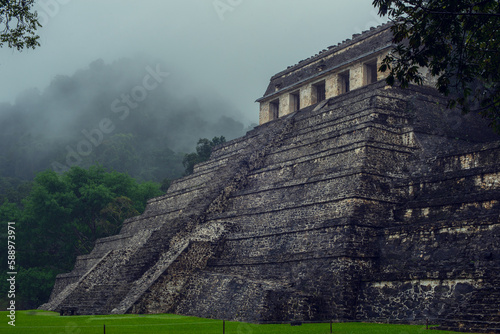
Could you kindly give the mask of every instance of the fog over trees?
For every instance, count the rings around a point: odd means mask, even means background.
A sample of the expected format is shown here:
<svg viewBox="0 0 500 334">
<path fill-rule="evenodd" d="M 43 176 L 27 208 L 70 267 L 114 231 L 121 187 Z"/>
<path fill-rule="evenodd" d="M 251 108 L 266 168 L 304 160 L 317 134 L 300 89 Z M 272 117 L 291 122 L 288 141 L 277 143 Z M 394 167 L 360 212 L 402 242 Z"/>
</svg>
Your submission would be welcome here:
<svg viewBox="0 0 500 334">
<path fill-rule="evenodd" d="M 72 166 L 88 167 L 97 163 L 107 168 L 126 173 L 139 180 L 160 182 L 166 178 L 178 178 L 184 171 L 182 163 L 184 155 L 194 150 L 199 139 L 223 135 L 228 140 L 244 135 L 249 125 L 241 123 L 241 114 L 208 87 L 199 87 L 163 62 L 144 57 L 121 59 L 108 64 L 99 59 L 70 76 L 55 76 L 50 85 L 41 92 L 35 89 L 27 90 L 18 96 L 14 104 L 0 103 L 0 176 L 17 180 L 31 180 L 38 171 L 49 169 L 61 172 Z"/>
</svg>

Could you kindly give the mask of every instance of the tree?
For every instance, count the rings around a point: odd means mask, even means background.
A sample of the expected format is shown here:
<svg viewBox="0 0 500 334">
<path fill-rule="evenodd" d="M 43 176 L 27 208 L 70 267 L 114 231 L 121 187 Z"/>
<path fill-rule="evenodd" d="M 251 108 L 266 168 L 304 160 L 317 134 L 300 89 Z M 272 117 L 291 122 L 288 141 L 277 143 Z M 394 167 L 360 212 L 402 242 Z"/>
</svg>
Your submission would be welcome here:
<svg viewBox="0 0 500 334">
<path fill-rule="evenodd" d="M 437 89 L 449 99 L 448 107 L 460 106 L 464 112 L 476 112 L 489 119 L 494 129 L 500 134 L 500 0 L 495 0 L 373 0 L 374 7 L 378 7 L 380 15 L 387 15 L 392 22 L 393 41 L 396 45 L 392 53 L 385 57 L 379 71 L 391 70 L 387 79 L 388 84 L 394 85 L 397 80 L 402 87 L 406 87 L 411 83 L 422 84 L 423 78 L 418 68 L 428 68 L 431 74 L 437 77 Z"/>
<path fill-rule="evenodd" d="M 106 172 L 101 166 L 93 166 L 88 169 L 74 167 L 64 174 L 60 175 L 53 171 L 46 171 L 38 173 L 34 181 L 32 190 L 25 201 L 22 221 L 27 243 L 29 242 L 36 257 L 30 258 L 27 266 L 42 265 L 58 254 L 62 268 L 70 268 L 75 256 L 86 254 L 92 250 L 96 239 L 117 233 L 125 219 L 135 216 L 144 211 L 146 201 L 150 198 L 161 195 L 160 185 L 149 182 L 139 184 L 128 175 L 115 172 Z"/>
<path fill-rule="evenodd" d="M 26 197 L 29 193 L 31 189 L 31 182 L 15 178 L 7 177 L 0 176 L 0 205 L 5 202 L 9 201 L 8 202 L 16 204 L 20 206 L 22 199 Z"/>
<path fill-rule="evenodd" d="M 35 0 L 0 0 L 0 48 L 6 42 L 9 48 L 15 48 L 20 51 L 25 48 L 34 48 L 40 45 L 38 41 L 39 37 L 35 32 L 37 28 L 42 26 L 38 21 L 36 11 L 31 11 Z"/>
<path fill-rule="evenodd" d="M 193 173 L 194 167 L 197 164 L 209 160 L 211 154 L 213 149 L 218 146 L 226 142 L 225 137 L 221 136 L 222 137 L 214 137 L 211 141 L 205 138 L 199 140 L 196 149 L 196 153 L 186 154 L 183 160 L 183 164 L 185 168 L 185 175 L 189 175 Z"/>
</svg>

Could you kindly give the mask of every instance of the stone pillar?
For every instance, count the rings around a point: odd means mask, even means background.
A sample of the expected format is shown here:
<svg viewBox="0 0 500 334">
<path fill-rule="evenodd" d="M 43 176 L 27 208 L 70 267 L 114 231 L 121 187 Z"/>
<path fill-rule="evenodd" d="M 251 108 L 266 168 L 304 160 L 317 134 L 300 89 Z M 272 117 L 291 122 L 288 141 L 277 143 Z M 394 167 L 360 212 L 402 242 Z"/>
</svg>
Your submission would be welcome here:
<svg viewBox="0 0 500 334">
<path fill-rule="evenodd" d="M 363 62 L 359 62 L 354 64 L 353 65 L 350 69 L 350 90 L 353 90 L 361 87 L 364 86 L 363 67 Z"/>
<path fill-rule="evenodd" d="M 309 106 L 312 105 L 312 84 L 310 83 L 301 87 L 300 91 L 301 109 Z"/>
<path fill-rule="evenodd" d="M 325 91 L 326 99 L 339 95 L 338 80 L 337 73 L 332 73 L 325 78 L 325 85 L 326 93 Z"/>
<path fill-rule="evenodd" d="M 290 114 L 292 112 L 290 111 L 291 105 L 291 100 L 290 102 L 291 97 L 289 93 L 284 93 L 286 94 L 282 94 L 279 98 L 279 117 Z"/>
<path fill-rule="evenodd" d="M 269 111 L 270 113 L 269 106 L 269 102 L 261 102 L 260 104 L 259 123 L 261 125 L 265 123 L 269 122 Z"/>
</svg>

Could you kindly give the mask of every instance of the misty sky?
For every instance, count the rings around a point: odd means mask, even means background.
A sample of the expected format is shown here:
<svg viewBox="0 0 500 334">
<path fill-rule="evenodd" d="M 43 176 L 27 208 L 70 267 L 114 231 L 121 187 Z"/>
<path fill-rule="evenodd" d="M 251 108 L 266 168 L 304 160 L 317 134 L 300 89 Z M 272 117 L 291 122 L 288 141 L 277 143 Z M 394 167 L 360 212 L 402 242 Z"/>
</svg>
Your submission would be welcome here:
<svg viewBox="0 0 500 334">
<path fill-rule="evenodd" d="M 225 98 L 245 116 L 245 123 L 258 121 L 258 105 L 253 101 L 262 96 L 272 75 L 322 50 L 370 27 L 383 23 L 384 19 L 378 18 L 370 0 L 129 0 L 39 0 L 37 7 L 43 28 L 39 29 L 41 47 L 35 50 L 27 50 L 20 53 L 7 48 L 0 49 L 0 102 L 13 102 L 20 92 L 33 87 L 43 90 L 56 75 L 71 75 L 79 69 L 85 69 L 93 61 L 100 58 L 109 63 L 121 58 L 144 55 L 159 59 L 170 67 L 163 70 L 171 73 L 167 80 L 190 83 L 184 89 L 196 91 L 202 89 L 206 92 Z"/>
</svg>

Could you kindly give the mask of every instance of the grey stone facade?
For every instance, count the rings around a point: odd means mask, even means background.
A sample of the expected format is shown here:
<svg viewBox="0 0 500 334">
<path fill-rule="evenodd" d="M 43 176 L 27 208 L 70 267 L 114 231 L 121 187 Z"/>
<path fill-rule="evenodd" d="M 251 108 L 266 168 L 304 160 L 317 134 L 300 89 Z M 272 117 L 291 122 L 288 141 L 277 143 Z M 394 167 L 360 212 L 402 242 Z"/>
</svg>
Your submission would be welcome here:
<svg viewBox="0 0 500 334">
<path fill-rule="evenodd" d="M 99 240 L 90 255 L 79 257 L 72 273 L 59 275 L 50 300 L 43 309 L 79 314 L 133 313 L 171 313 L 255 322 L 316 321 L 368 321 L 409 323 L 431 321 L 452 329 L 500 332 L 500 139 L 478 118 L 445 109 L 446 102 L 431 88 L 413 86 L 406 90 L 387 87 L 383 81 L 378 81 L 262 124 L 243 137 L 229 142 L 214 151 L 210 160 L 196 166 L 193 175 L 175 181 L 165 196 L 150 200 L 146 210 L 142 215 L 126 221 L 119 235 Z"/>
</svg>

